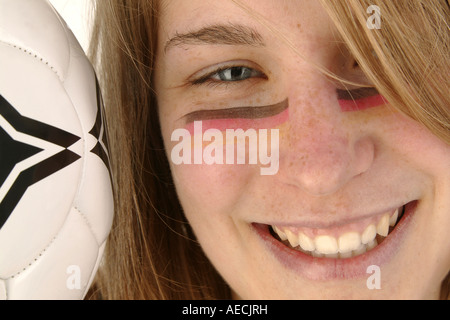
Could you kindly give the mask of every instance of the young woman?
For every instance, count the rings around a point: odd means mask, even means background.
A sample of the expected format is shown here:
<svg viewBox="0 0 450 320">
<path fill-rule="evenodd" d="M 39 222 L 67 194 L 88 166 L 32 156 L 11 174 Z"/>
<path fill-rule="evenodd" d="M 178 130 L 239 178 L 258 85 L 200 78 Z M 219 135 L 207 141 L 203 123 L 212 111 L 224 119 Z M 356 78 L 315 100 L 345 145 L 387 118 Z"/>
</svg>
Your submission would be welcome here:
<svg viewBox="0 0 450 320">
<path fill-rule="evenodd" d="M 449 23 L 449 8 L 447 0 L 370 1 L 180 0 L 113 0 L 97 2 L 92 57 L 101 80 L 108 117 L 117 211 L 106 254 L 93 293 L 104 299 L 319 299 L 376 298 L 425 299 L 448 298 L 450 258 L 450 196 Z M 241 163 L 224 160 L 233 141 L 225 141 L 227 129 L 254 133 L 258 140 L 246 139 L 249 144 L 259 141 L 256 162 L 250 162 L 250 145 Z M 265 175 L 261 169 L 269 167 L 262 157 L 271 154 L 273 170 Z"/>
</svg>

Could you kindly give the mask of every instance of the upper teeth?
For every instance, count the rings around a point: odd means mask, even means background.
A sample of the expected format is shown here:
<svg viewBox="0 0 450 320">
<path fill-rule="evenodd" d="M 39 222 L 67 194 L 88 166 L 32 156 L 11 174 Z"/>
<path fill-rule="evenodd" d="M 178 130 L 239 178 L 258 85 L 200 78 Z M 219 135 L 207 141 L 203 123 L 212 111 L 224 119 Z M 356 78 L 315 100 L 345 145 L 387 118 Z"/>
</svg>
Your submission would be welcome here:
<svg viewBox="0 0 450 320">
<path fill-rule="evenodd" d="M 386 213 L 376 222 L 369 224 L 361 233 L 357 231 L 352 231 L 346 232 L 336 237 L 331 235 L 318 235 L 313 238 L 308 236 L 304 232 L 297 230 L 291 229 L 293 228 L 272 226 L 273 229 L 283 241 L 287 240 L 291 246 L 314 256 L 321 257 L 338 257 L 345 258 L 361 254 L 373 248 L 378 244 L 376 238 L 377 234 L 384 237 L 388 235 L 390 226 L 394 226 L 397 221 L 399 213 L 399 208 L 392 214 Z"/>
</svg>

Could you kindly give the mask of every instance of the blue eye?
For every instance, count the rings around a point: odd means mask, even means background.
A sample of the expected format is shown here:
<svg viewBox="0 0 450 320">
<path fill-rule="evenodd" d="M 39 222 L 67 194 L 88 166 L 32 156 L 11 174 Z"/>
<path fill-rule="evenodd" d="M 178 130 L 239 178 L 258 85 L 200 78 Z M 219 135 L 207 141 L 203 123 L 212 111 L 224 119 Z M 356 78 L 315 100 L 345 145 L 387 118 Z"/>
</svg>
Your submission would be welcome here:
<svg viewBox="0 0 450 320">
<path fill-rule="evenodd" d="M 217 71 L 216 73 L 211 76 L 212 79 L 220 81 L 240 81 L 248 79 L 259 74 L 257 71 L 246 67 L 230 67 L 232 68 L 228 68 L 221 70 Z"/>
<path fill-rule="evenodd" d="M 192 84 L 200 84 L 209 83 L 217 85 L 224 83 L 237 82 L 251 79 L 252 78 L 263 78 L 267 79 L 264 73 L 254 69 L 248 67 L 240 66 L 235 66 L 231 67 L 222 67 L 199 78 L 192 81 Z"/>
</svg>

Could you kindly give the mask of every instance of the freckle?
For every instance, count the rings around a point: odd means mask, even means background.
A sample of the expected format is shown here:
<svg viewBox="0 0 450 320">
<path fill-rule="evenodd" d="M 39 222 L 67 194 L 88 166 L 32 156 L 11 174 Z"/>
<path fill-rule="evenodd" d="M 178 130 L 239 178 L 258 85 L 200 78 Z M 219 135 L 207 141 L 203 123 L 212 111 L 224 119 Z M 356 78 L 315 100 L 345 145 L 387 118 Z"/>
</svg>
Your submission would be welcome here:
<svg viewBox="0 0 450 320">
<path fill-rule="evenodd" d="M 302 27 L 300 23 L 298 23 L 297 26 L 298 29 L 301 30 L 302 30 Z"/>
</svg>

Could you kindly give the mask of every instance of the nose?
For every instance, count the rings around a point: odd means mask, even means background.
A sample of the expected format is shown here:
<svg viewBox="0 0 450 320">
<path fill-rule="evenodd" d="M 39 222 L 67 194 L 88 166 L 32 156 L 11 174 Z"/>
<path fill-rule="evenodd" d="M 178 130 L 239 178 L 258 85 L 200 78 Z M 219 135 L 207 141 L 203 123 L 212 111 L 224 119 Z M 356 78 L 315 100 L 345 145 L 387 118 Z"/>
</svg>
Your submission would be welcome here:
<svg viewBox="0 0 450 320">
<path fill-rule="evenodd" d="M 280 151 L 280 173 L 289 184 L 294 185 L 313 195 L 327 195 L 338 191 L 351 181 L 370 169 L 373 163 L 375 154 L 375 143 L 368 132 L 354 120 L 355 115 L 340 110 L 336 96 L 331 93 L 327 97 L 304 99 L 291 99 L 289 109 L 289 132 L 285 138 L 286 144 L 282 144 Z"/>
</svg>

